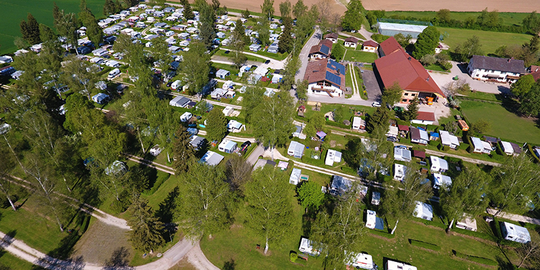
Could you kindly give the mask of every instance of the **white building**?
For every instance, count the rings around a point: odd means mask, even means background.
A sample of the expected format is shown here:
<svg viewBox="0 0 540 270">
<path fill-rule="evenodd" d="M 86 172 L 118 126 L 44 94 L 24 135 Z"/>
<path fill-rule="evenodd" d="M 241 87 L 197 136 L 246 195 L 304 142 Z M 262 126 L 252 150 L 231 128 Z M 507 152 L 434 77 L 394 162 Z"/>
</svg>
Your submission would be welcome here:
<svg viewBox="0 0 540 270">
<path fill-rule="evenodd" d="M 224 140 L 219 144 L 218 149 L 219 151 L 227 153 L 232 153 L 236 150 L 237 146 L 237 143 L 233 141 L 228 140 Z"/>
<path fill-rule="evenodd" d="M 416 206 L 413 215 L 415 217 L 431 221 L 433 218 L 433 210 L 431 205 L 427 204 L 422 202 L 416 201 Z"/>
<path fill-rule="evenodd" d="M 347 266 L 351 266 L 357 269 L 370 269 L 368 270 L 374 269 L 375 265 L 373 262 L 372 256 L 364 253 L 360 253 L 355 256 L 354 257 L 353 261 L 346 263 Z"/>
<path fill-rule="evenodd" d="M 431 172 L 438 173 L 446 172 L 448 169 L 448 162 L 445 160 L 436 156 L 430 156 L 430 160 L 431 166 L 430 168 Z"/>
<path fill-rule="evenodd" d="M 289 183 L 297 186 L 300 181 L 301 169 L 295 168 L 293 168 L 289 179 Z"/>
<path fill-rule="evenodd" d="M 397 160 L 408 162 L 412 161 L 411 160 L 411 151 L 406 148 L 408 147 L 402 146 L 395 146 L 394 149 L 394 159 Z"/>
<path fill-rule="evenodd" d="M 448 131 L 441 130 L 440 133 L 441 142 L 443 146 L 448 146 L 452 149 L 457 149 L 459 146 L 460 145 L 458 137 L 449 133 Z"/>
<path fill-rule="evenodd" d="M 469 62 L 468 67 L 468 73 L 473 79 L 498 82 L 503 83 L 512 83 L 517 81 L 521 75 L 525 73 L 524 61 L 515 59 L 474 55 Z"/>
<path fill-rule="evenodd" d="M 364 130 L 365 128 L 365 120 L 361 119 L 363 118 L 358 117 L 354 116 L 356 117 L 353 117 L 352 129 L 355 130 Z"/>
<path fill-rule="evenodd" d="M 487 142 L 483 141 L 480 139 L 476 137 L 472 137 L 469 139 L 471 139 L 473 150 L 474 153 L 489 154 L 490 154 L 492 150 L 491 145 Z"/>
<path fill-rule="evenodd" d="M 524 227 L 519 226 L 511 223 L 505 222 L 501 222 L 500 225 L 501 230 L 503 238 L 506 240 L 512 241 L 525 244 L 531 241 L 531 239 L 529 231 Z"/>
<path fill-rule="evenodd" d="M 434 173 L 433 176 L 433 187 L 434 189 L 438 189 L 442 186 L 450 187 L 452 183 L 452 181 L 451 177 L 437 173 Z"/>
<path fill-rule="evenodd" d="M 330 149 L 327 152 L 326 158 L 325 161 L 325 165 L 329 166 L 333 166 L 334 162 L 338 163 L 341 162 L 342 153 L 338 151 Z"/>
<path fill-rule="evenodd" d="M 403 181 L 404 178 L 406 173 L 407 167 L 401 164 L 394 164 L 394 180 L 401 181 Z"/>
<path fill-rule="evenodd" d="M 312 243 L 309 239 L 302 237 L 301 240 L 299 248 L 299 251 L 303 253 L 308 254 L 312 256 L 316 256 L 320 255 L 320 251 L 316 249 L 314 249 Z"/>
</svg>

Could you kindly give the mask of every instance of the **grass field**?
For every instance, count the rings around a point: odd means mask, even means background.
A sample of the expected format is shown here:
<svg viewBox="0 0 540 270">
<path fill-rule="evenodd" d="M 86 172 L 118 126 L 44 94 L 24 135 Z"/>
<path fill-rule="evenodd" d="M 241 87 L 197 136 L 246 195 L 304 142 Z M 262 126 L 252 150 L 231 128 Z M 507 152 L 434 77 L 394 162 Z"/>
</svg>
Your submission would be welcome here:
<svg viewBox="0 0 540 270">
<path fill-rule="evenodd" d="M 1 252 L 0 250 L 0 269 L 4 269 L 4 268 L 1 267 L 10 267 L 5 269 L 7 269 L 14 270 L 25 270 L 32 269 L 33 265 L 30 263 L 18 258 L 11 254 L 2 250 Z"/>
<path fill-rule="evenodd" d="M 450 46 L 452 51 L 458 44 L 465 42 L 463 41 L 476 35 L 479 38 L 482 45 L 482 49 L 485 54 L 494 53 L 496 49 L 503 45 L 521 45 L 524 43 L 529 41 L 531 37 L 530 35 L 513 33 L 507 33 L 476 30 L 464 29 L 441 27 L 437 27 L 440 33 L 446 36 L 443 41 Z"/>
<path fill-rule="evenodd" d="M 53 19 L 52 15 L 53 5 L 55 1 L 59 8 L 63 9 L 67 12 L 79 12 L 79 5 L 80 1 L 72 0 L 42 0 L 38 1 L 34 0 L 0 0 L 0 16 L 2 19 L 3 24 L 0 30 L 0 54 L 9 53 L 17 50 L 13 42 L 13 41 L 16 36 L 21 36 L 19 24 L 22 20 L 27 18 L 27 13 L 31 13 L 39 23 L 43 23 L 51 27 L 53 26 Z M 96 17 L 102 17 L 104 0 L 87 0 L 87 5 L 93 12 Z"/>
<path fill-rule="evenodd" d="M 377 55 L 376 53 L 366 52 L 359 50 L 350 49 L 346 49 L 346 51 L 345 56 L 343 60 L 346 61 L 363 62 L 368 63 L 372 63 L 377 59 Z"/>
<path fill-rule="evenodd" d="M 510 25 L 508 26 L 517 25 L 521 25 L 522 21 L 529 13 L 521 13 L 503 12 L 499 12 L 499 18 L 502 19 L 502 25 Z M 409 16 L 419 18 L 426 18 L 430 19 L 436 16 L 436 11 L 387 11 L 385 15 L 389 17 L 395 15 L 408 17 Z M 477 18 L 482 12 L 451 12 L 451 19 L 463 21 L 470 17 Z"/>
<path fill-rule="evenodd" d="M 502 105 L 491 103 L 471 101 L 461 101 L 460 105 L 464 114 L 467 118 L 467 120 L 473 123 L 481 119 L 488 121 L 491 125 L 491 131 L 486 134 L 494 136 L 504 139 L 511 140 L 522 143 L 526 142 L 540 144 L 540 129 L 536 126 L 535 121 L 520 117 L 511 112 L 507 111 Z"/>
</svg>

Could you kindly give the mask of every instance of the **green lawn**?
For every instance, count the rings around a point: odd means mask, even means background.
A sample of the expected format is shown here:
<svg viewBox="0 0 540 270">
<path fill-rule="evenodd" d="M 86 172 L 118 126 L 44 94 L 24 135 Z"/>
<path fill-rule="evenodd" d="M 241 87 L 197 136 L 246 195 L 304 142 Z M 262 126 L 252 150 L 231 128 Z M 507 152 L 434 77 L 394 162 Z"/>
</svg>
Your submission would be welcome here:
<svg viewBox="0 0 540 270">
<path fill-rule="evenodd" d="M 42 0 L 38 1 L 34 0 L 0 0 L 0 16 L 2 19 L 3 24 L 0 33 L 0 54 L 13 52 L 17 49 L 13 43 L 14 37 L 21 36 L 19 25 L 22 19 L 26 20 L 28 13 L 31 13 L 39 23 L 43 23 L 53 28 L 53 19 L 52 15 L 53 5 L 55 1 L 59 8 L 63 9 L 67 12 L 79 12 L 79 5 L 80 1 L 68 0 Z M 98 18 L 102 17 L 104 0 L 87 0 L 87 5 Z"/>
<path fill-rule="evenodd" d="M 377 55 L 376 53 L 366 52 L 359 50 L 347 49 L 343 60 L 346 61 L 361 62 L 372 63 L 377 59 Z"/>
<path fill-rule="evenodd" d="M 214 55 L 227 57 L 231 58 L 231 62 L 232 60 L 232 56 L 233 56 L 235 52 L 231 50 L 229 53 L 226 53 L 226 50 L 218 50 Z M 244 54 L 247 58 L 247 60 L 252 61 L 254 61 L 264 63 L 266 60 L 262 58 L 257 57 L 252 55 Z"/>
<path fill-rule="evenodd" d="M 503 45 L 521 45 L 524 43 L 529 41 L 531 37 L 530 35 L 513 33 L 507 33 L 487 31 L 441 27 L 437 27 L 440 33 L 447 36 L 442 41 L 452 47 L 449 49 L 453 50 L 458 44 L 463 43 L 467 39 L 475 35 L 479 37 L 482 48 L 485 54 L 494 53 L 496 49 Z"/>
<path fill-rule="evenodd" d="M 386 16 L 389 17 L 393 15 L 403 16 L 407 17 L 410 16 L 418 18 L 426 18 L 430 19 L 436 16 L 436 11 L 386 11 Z M 524 18 L 531 13 L 517 13 L 503 12 L 499 12 L 499 18 L 502 19 L 502 24 L 510 26 L 516 24 L 521 25 L 523 18 Z M 470 17 L 477 18 L 482 12 L 459 12 L 451 11 L 451 19 L 463 21 Z"/>
<path fill-rule="evenodd" d="M 488 121 L 491 125 L 491 131 L 486 134 L 498 137 L 504 140 L 504 139 L 516 141 L 521 143 L 526 142 L 540 144 L 540 129 L 538 128 L 533 120 L 522 118 L 513 113 L 506 110 L 502 105 L 483 102 L 469 101 L 463 100 L 460 105 L 464 114 L 467 118 L 467 120 L 473 123 L 481 119 Z"/>
<path fill-rule="evenodd" d="M 5 269 L 18 270 L 25 270 L 32 269 L 33 265 L 30 263 L 12 255 L 9 253 L 2 250 L 1 252 L 0 250 L 0 269 L 4 269 L 1 267 L 10 267 Z"/>
</svg>

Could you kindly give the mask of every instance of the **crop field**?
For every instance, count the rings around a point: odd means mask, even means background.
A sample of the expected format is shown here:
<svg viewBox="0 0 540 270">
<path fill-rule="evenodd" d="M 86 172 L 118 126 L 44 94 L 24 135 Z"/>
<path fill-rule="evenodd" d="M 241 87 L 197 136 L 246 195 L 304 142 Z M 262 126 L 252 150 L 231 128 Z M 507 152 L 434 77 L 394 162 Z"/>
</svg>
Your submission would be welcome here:
<svg viewBox="0 0 540 270">
<path fill-rule="evenodd" d="M 28 13 L 31 13 L 39 23 L 43 23 L 49 26 L 53 27 L 53 16 L 52 18 L 53 3 L 56 2 L 60 9 L 63 9 L 67 12 L 79 12 L 79 7 L 80 1 L 78 0 L 0 0 L 0 17 L 2 21 L 2 28 L 0 28 L 0 54 L 9 53 L 15 51 L 16 47 L 13 43 L 14 38 L 21 35 L 19 25 L 22 20 L 26 20 Z M 103 17 L 102 13 L 104 0 L 87 0 L 87 5 L 93 12 L 96 17 Z"/>
<path fill-rule="evenodd" d="M 506 25 L 510 26 L 515 25 L 521 25 L 523 19 L 530 13 L 506 12 L 499 12 L 499 18 L 502 19 L 502 25 Z M 419 18 L 426 18 L 430 19 L 436 16 L 436 11 L 389 11 L 385 13 L 388 16 L 396 15 L 409 17 L 408 16 Z M 451 19 L 463 21 L 470 17 L 476 18 L 482 13 L 478 12 L 451 12 Z"/>
<path fill-rule="evenodd" d="M 445 0 L 433 0 L 429 1 L 417 0 L 406 1 L 398 0 L 364 0 L 362 2 L 364 7 L 369 10 L 418 11 L 437 11 L 441 9 L 448 9 L 454 11 L 461 11 L 466 12 L 477 11 L 481 11 L 487 7 L 489 11 L 496 10 L 500 12 L 531 12 L 535 10 L 540 10 L 540 1 L 534 0 L 515 0 L 510 2 L 502 0 L 482 0 L 478 1 L 460 0 L 449 1 Z"/>
</svg>

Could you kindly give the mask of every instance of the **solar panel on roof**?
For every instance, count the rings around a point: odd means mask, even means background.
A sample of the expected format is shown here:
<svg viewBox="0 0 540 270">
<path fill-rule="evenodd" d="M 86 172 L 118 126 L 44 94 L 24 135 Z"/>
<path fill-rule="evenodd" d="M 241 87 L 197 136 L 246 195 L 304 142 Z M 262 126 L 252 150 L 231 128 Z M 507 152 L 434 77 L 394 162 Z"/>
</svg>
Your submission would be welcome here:
<svg viewBox="0 0 540 270">
<path fill-rule="evenodd" d="M 326 79 L 333 83 L 334 84 L 338 86 L 342 85 L 341 84 L 341 78 L 338 76 L 327 71 L 326 74 Z"/>
<path fill-rule="evenodd" d="M 335 71 L 335 70 L 339 70 L 340 74 L 345 74 L 345 69 L 344 65 L 341 64 L 331 59 L 330 59 L 327 65 L 327 68 L 329 68 Z"/>
<path fill-rule="evenodd" d="M 329 54 L 329 47 L 325 46 L 327 45 L 322 45 L 320 51 L 325 54 Z"/>
</svg>

